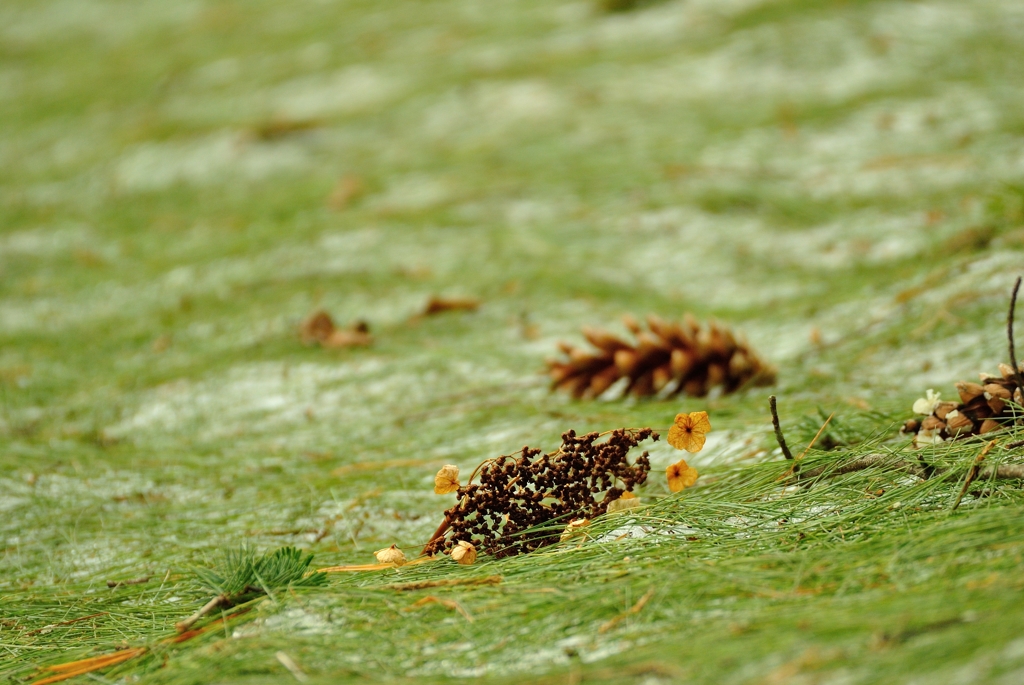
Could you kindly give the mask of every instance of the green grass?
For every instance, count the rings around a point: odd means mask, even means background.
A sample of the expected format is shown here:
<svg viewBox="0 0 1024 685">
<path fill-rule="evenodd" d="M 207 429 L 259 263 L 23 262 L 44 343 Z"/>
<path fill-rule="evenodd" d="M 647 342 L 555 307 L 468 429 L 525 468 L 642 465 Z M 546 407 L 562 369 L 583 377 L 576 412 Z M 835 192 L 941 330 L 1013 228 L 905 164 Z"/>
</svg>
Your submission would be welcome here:
<svg viewBox="0 0 1024 685">
<path fill-rule="evenodd" d="M 807 459 L 826 464 L 876 451 L 910 452 L 896 428 L 928 387 L 953 395 L 953 383 L 1004 362 L 1006 298 L 1024 255 L 1022 21 L 1016 2 L 665 1 L 607 14 L 598 2 L 407 0 L 392 2 L 13 2 L 0 6 L 0 513 L 0 680 L 23 682 L 47 666 L 134 646 L 149 653 L 92 675 L 110 682 L 267 682 L 293 678 L 276 654 L 283 651 L 314 681 L 485 679 L 495 682 L 1016 683 L 1024 670 L 1019 482 L 978 485 L 955 513 L 956 479 L 919 481 L 883 467 L 787 489 L 767 414 L 767 392 L 777 393 L 789 440 L 800 450 L 833 411 L 828 453 L 812 450 Z M 468 471 L 484 459 L 529 445 L 551 449 L 563 431 L 668 425 L 677 411 L 708 410 L 715 429 L 698 463 L 699 487 L 671 497 L 659 473 L 678 456 L 659 442 L 643 510 L 596 521 L 589 540 L 465 568 L 442 562 L 386 572 L 332 575 L 326 585 L 259 597 L 228 623 L 184 643 L 163 642 L 211 596 L 192 569 L 216 565 L 224 550 L 299 547 L 321 565 L 370 563 L 381 546 L 422 546 L 451 502 L 431 493 L 433 472 L 446 462 Z M 546 391 L 542 361 L 586 324 L 613 327 L 624 312 L 677 317 L 688 311 L 735 325 L 780 370 L 778 387 L 705 400 L 574 402 Z M 377 341 L 370 349 L 331 351 L 301 346 L 295 328 L 317 306 L 341 320 L 368 319 Z M 480 311 L 410 320 L 433 293 L 481 297 Z M 399 591 L 395 582 L 494 576 L 501 584 Z M 964 442 L 932 455 L 962 478 L 981 445 Z M 358 176 L 364 190 L 340 207 L 330 199 L 340 177 Z M 650 529 L 645 537 L 595 541 L 627 525 Z M 411 606 L 427 595 L 458 602 L 474 621 L 439 603 Z M 148 583 L 107 588 L 107 582 L 148 576 Z M 644 608 L 608 626 L 653 589 Z M 283 122 L 294 128 L 274 138 L 259 133 Z M 994 450 L 989 459 L 1019 460 L 1019 451 Z"/>
</svg>

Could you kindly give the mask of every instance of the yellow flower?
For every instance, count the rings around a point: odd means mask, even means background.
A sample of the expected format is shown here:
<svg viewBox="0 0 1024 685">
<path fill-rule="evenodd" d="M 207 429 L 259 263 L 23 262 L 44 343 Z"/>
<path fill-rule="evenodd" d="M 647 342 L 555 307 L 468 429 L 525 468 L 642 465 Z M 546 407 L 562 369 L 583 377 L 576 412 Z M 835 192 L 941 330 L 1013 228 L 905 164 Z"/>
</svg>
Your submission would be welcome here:
<svg viewBox="0 0 1024 685">
<path fill-rule="evenodd" d="M 687 414 L 681 413 L 675 417 L 674 424 L 669 430 L 668 439 L 669 444 L 678 449 L 693 453 L 698 452 L 704 447 L 706 439 L 706 433 L 710 432 L 711 426 L 707 412 L 701 411 Z"/>
<path fill-rule="evenodd" d="M 439 470 L 435 476 L 434 492 L 437 494 L 445 494 L 457 491 L 460 487 L 459 478 L 459 468 L 454 465 L 445 465 Z"/>
<path fill-rule="evenodd" d="M 694 485 L 699 476 L 698 470 L 688 465 L 685 460 L 682 460 L 669 466 L 667 470 L 667 478 L 670 490 L 673 492 L 679 492 L 688 487 Z"/>
</svg>

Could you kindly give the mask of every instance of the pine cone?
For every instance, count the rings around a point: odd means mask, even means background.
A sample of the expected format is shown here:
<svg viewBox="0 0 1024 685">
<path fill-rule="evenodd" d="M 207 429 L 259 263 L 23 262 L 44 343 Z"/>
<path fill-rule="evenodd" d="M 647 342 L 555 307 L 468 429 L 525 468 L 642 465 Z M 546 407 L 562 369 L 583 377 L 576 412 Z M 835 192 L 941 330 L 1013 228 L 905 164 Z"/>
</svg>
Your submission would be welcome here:
<svg viewBox="0 0 1024 685">
<path fill-rule="evenodd" d="M 915 412 L 927 415 L 923 420 L 911 419 L 905 423 L 902 432 L 915 434 L 915 445 L 919 446 L 941 442 L 951 439 L 960 439 L 996 431 L 1024 417 L 1021 407 L 1024 403 L 1024 392 L 1021 385 L 1021 375 L 1006 363 L 999 365 L 1001 378 L 981 373 L 980 383 L 960 381 L 956 385 L 960 402 L 941 402 L 938 394 L 930 390 L 927 397 L 918 400 L 914 406 Z M 1024 373 L 1024 362 L 1019 370 Z"/>
<path fill-rule="evenodd" d="M 597 350 L 593 351 L 563 343 L 559 346 L 569 359 L 548 361 L 549 374 L 552 379 L 552 388 L 568 392 L 577 398 L 597 398 L 621 378 L 628 378 L 628 383 L 623 392 L 643 397 L 663 392 L 667 397 L 681 393 L 702 398 L 715 386 L 721 386 L 727 394 L 748 384 L 769 385 L 775 382 L 776 370 L 757 356 L 744 340 L 738 340 L 729 329 L 713 321 L 704 328 L 688 313 L 682 323 L 669 323 L 653 315 L 647 317 L 649 331 L 644 331 L 635 319 L 628 317 L 623 320 L 636 339 L 635 345 L 604 331 L 585 328 L 582 333 Z"/>
</svg>

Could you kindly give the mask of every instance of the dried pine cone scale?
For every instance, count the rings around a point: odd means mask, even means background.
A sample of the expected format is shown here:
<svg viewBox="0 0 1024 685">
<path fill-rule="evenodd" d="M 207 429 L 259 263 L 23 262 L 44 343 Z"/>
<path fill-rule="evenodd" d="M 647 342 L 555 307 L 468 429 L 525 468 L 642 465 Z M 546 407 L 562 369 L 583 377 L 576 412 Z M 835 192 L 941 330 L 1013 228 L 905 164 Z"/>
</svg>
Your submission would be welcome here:
<svg viewBox="0 0 1024 685">
<path fill-rule="evenodd" d="M 727 328 L 713 321 L 703 327 L 689 314 L 682 322 L 670 323 L 652 315 L 647 318 L 648 331 L 630 317 L 625 322 L 636 340 L 632 343 L 600 329 L 584 328 L 583 334 L 594 350 L 562 343 L 560 347 L 567 359 L 548 361 L 548 369 L 554 389 L 565 391 L 577 398 L 596 398 L 621 379 L 626 379 L 623 394 L 647 396 L 663 392 L 667 395 L 685 394 L 701 398 L 718 385 L 726 392 L 732 392 L 749 383 L 767 385 L 775 381 L 775 369 L 759 358 L 745 341 L 740 340 Z"/>
<path fill-rule="evenodd" d="M 937 393 L 930 391 L 927 397 L 916 401 L 914 411 L 926 416 L 922 419 L 913 419 L 904 424 L 903 433 L 915 433 L 915 444 L 919 446 L 990 433 L 1015 422 L 1024 417 L 1021 407 L 1024 403 L 1024 391 L 1020 384 L 1021 377 L 1012 366 L 1004 363 L 999 366 L 1001 376 L 981 375 L 979 383 L 961 381 L 955 385 L 961 402 L 941 402 Z M 1019 368 L 1024 373 L 1024 362 Z"/>
</svg>

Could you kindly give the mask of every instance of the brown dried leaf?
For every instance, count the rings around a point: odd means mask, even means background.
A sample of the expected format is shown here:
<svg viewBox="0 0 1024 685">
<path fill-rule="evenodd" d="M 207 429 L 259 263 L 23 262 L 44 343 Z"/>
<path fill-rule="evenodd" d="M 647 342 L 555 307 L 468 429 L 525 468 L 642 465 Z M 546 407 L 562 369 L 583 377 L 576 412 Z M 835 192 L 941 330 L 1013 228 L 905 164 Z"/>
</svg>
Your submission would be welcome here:
<svg viewBox="0 0 1024 685">
<path fill-rule="evenodd" d="M 694 453 L 698 452 L 703 448 L 706 441 L 706 433 L 710 432 L 711 426 L 707 412 L 701 411 L 687 414 L 681 413 L 675 417 L 674 424 L 669 430 L 668 439 L 669 444 L 678 449 Z"/>
</svg>

